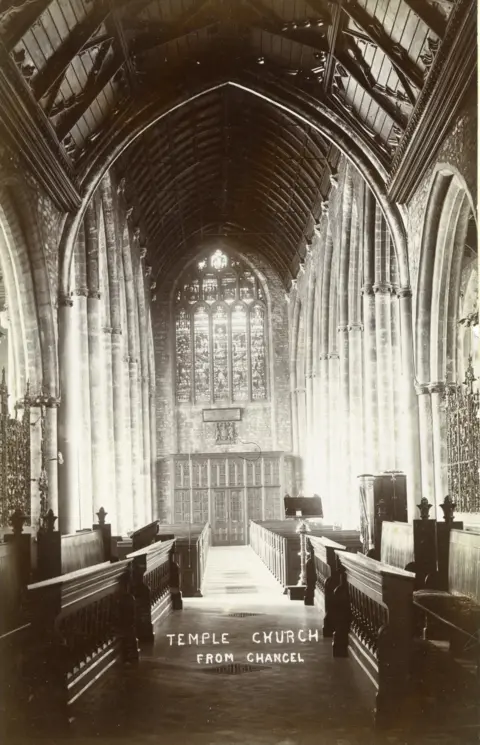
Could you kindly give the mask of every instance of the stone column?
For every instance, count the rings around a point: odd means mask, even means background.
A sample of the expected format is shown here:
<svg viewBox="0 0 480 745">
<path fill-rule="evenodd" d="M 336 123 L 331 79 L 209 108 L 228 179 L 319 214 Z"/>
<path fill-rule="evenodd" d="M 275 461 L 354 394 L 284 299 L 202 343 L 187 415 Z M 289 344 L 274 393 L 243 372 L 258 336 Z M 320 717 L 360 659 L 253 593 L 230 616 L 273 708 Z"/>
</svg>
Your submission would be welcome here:
<svg viewBox="0 0 480 745">
<path fill-rule="evenodd" d="M 124 509 L 130 497 L 125 479 L 125 458 L 129 456 L 125 449 L 124 383 L 123 347 L 117 259 L 117 238 L 115 230 L 115 220 L 113 198 L 110 184 L 108 180 L 104 179 L 101 185 L 101 194 L 104 216 L 108 275 L 109 283 L 110 307 L 111 339 L 113 423 L 115 463 L 115 506 L 117 530 L 121 534 L 132 527 L 128 523 L 128 512 Z"/>
<path fill-rule="evenodd" d="M 375 199 L 370 189 L 365 185 L 364 197 L 363 246 L 363 268 L 364 284 L 362 288 L 363 304 L 363 323 L 364 327 L 363 342 L 364 363 L 365 447 L 365 465 L 364 470 L 371 473 L 376 473 L 379 469 L 378 399 L 377 380 L 377 361 L 375 299 L 373 288 L 375 277 Z"/>
<path fill-rule="evenodd" d="M 400 320 L 399 301 L 396 292 L 391 299 L 391 331 L 392 353 L 392 381 L 393 403 L 394 437 L 395 461 L 394 467 L 398 470 L 403 471 L 404 467 L 405 448 L 404 442 L 402 402 L 402 365 L 400 331 Z"/>
<path fill-rule="evenodd" d="M 147 313 L 145 297 L 145 289 L 140 265 L 136 273 L 136 282 L 138 306 L 140 363 L 139 367 L 141 382 L 140 392 L 141 398 L 141 471 L 142 478 L 144 506 L 143 511 L 144 517 L 147 524 L 151 519 L 152 512 L 150 468 L 151 464 L 150 447 L 150 421 L 149 378 L 147 319 Z"/>
<path fill-rule="evenodd" d="M 327 398 L 329 405 L 329 457 L 328 480 L 328 499 L 330 506 L 333 521 L 337 523 L 341 521 L 341 511 L 338 504 L 339 475 L 344 465 L 344 457 L 341 451 L 340 429 L 341 423 L 339 415 L 339 355 L 335 351 L 328 354 L 328 391 Z"/>
<path fill-rule="evenodd" d="M 154 348 L 151 313 L 148 320 L 148 352 L 149 374 L 149 390 L 150 412 L 150 432 L 151 466 L 150 470 L 151 482 L 152 519 L 159 519 L 159 505 L 157 497 L 157 441 L 156 437 L 157 433 L 156 402 L 156 385 L 155 362 Z"/>
<path fill-rule="evenodd" d="M 435 491 L 435 500 L 432 500 L 436 509 L 448 493 L 448 480 L 447 463 L 448 459 L 447 450 L 446 417 L 442 404 L 442 400 L 446 385 L 442 382 L 437 382 L 429 385 L 429 390 L 431 398 L 432 423 L 433 441 L 433 452 Z"/>
<path fill-rule="evenodd" d="M 400 308 L 403 382 L 403 393 L 405 404 L 405 438 L 407 461 L 407 495 L 408 517 L 409 522 L 416 518 L 417 512 L 416 505 L 421 497 L 421 463 L 418 401 L 414 386 L 415 372 L 413 350 L 412 294 L 411 288 L 402 288 L 398 291 Z"/>
<path fill-rule="evenodd" d="M 58 430 L 57 434 L 59 454 L 58 469 L 58 480 L 59 500 L 58 521 L 59 529 L 63 534 L 73 532 L 79 528 L 78 460 L 78 432 L 79 426 L 77 402 L 80 382 L 79 378 L 75 315 L 71 297 L 60 297 L 58 303 L 58 353 L 60 392 L 61 400 L 58 412 Z"/>
<path fill-rule="evenodd" d="M 434 466 L 433 433 L 433 424 L 431 398 L 428 384 L 416 384 L 416 390 L 418 397 L 419 423 L 420 437 L 421 467 L 421 495 L 427 498 L 435 511 L 430 513 L 430 517 L 436 517 L 435 483 Z"/>
<path fill-rule="evenodd" d="M 363 325 L 357 321 L 348 325 L 349 343 L 349 389 L 350 411 L 350 436 L 351 474 L 352 478 L 349 487 L 349 493 L 353 495 L 356 485 L 356 477 L 364 471 L 364 436 L 363 413 L 363 356 L 362 352 L 363 342 Z M 355 515 L 352 514 L 352 520 L 358 524 L 359 511 L 355 508 Z"/>
<path fill-rule="evenodd" d="M 78 469 L 78 479 L 80 491 L 80 528 L 90 528 L 95 520 L 94 516 L 92 494 L 91 425 L 89 365 L 89 346 L 87 320 L 87 299 L 88 291 L 86 287 L 78 287 L 75 292 L 77 299 L 77 315 L 79 350 L 79 358 L 78 362 L 80 377 L 80 387 L 78 391 L 80 414 L 79 428 Z"/>
<path fill-rule="evenodd" d="M 48 481 L 48 508 L 53 510 L 54 514 L 58 516 L 59 505 L 58 500 L 58 466 L 57 421 L 57 416 L 60 400 L 52 398 L 47 403 L 45 409 L 45 419 L 44 442 L 46 464 L 45 468 Z"/>
<path fill-rule="evenodd" d="M 381 471 L 392 470 L 395 466 L 395 452 L 392 367 L 391 330 L 391 286 L 385 282 L 379 282 L 374 285 L 373 289 L 375 294 L 376 330 L 377 372 L 378 419 L 379 425 L 379 463 Z"/>
</svg>

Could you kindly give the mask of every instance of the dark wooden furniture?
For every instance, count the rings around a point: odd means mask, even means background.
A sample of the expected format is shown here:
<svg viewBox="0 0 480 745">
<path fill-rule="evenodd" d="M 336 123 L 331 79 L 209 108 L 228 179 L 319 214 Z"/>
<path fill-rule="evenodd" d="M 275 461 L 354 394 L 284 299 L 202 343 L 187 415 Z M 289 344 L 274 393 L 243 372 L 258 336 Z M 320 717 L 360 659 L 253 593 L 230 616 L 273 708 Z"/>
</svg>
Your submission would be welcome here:
<svg viewBox="0 0 480 745">
<path fill-rule="evenodd" d="M 383 521 L 381 529 L 381 552 L 380 559 L 382 563 L 402 569 L 414 572 L 416 576 L 416 589 L 424 586 L 426 577 L 431 575 L 437 571 L 437 541 L 436 534 L 438 523 L 434 520 L 423 520 L 419 519 L 409 523 Z"/>
<path fill-rule="evenodd" d="M 202 524 L 160 524 L 158 528 L 158 540 L 163 540 L 174 537 L 176 541 L 175 548 L 176 560 L 178 564 L 180 573 L 180 586 L 183 597 L 201 597 L 207 559 L 211 541 L 211 528 L 209 522 Z"/>
<path fill-rule="evenodd" d="M 130 537 L 132 541 L 132 550 L 136 551 L 155 542 L 157 540 L 159 521 L 156 520 L 133 532 Z"/>
<path fill-rule="evenodd" d="M 66 723 L 71 705 L 117 661 L 138 661 L 138 651 L 135 626 L 135 601 L 129 589 L 129 561 L 105 563 L 29 585 L 28 590 L 30 625 L 30 648 L 24 672 L 29 692 L 29 715 L 39 722 L 45 717 Z"/>
<path fill-rule="evenodd" d="M 136 602 L 136 632 L 139 640 L 143 642 L 152 642 L 154 638 L 154 626 L 159 620 L 167 615 L 173 610 L 180 610 L 182 606 L 178 567 L 174 558 L 175 540 L 167 540 L 163 542 L 159 541 L 129 554 L 127 559 L 132 562 L 132 592 Z"/>
<path fill-rule="evenodd" d="M 414 604 L 424 615 L 426 622 L 424 636 L 430 636 L 427 625 L 430 619 L 447 629 L 452 653 L 461 657 L 471 657 L 475 662 L 480 675 L 480 533 L 452 529 L 449 534 L 448 585 L 445 589 L 428 589 L 419 590 L 414 593 Z"/>
<path fill-rule="evenodd" d="M 63 535 L 53 529 L 56 518 L 51 511 L 45 526 L 37 533 L 37 568 L 36 577 L 39 581 L 48 579 L 69 573 L 111 560 L 112 556 L 111 547 L 111 526 L 104 521 L 105 511 L 99 511 L 100 521 L 89 529 Z"/>
<path fill-rule="evenodd" d="M 358 553 L 354 554 L 335 549 L 340 575 L 340 583 L 334 593 L 334 620 L 333 651 L 334 657 L 345 657 L 349 652 L 372 683 L 376 692 L 375 722 L 378 727 L 389 726 L 402 717 L 402 707 L 408 693 L 413 651 L 413 597 L 415 574 L 394 568 Z"/>
<path fill-rule="evenodd" d="M 284 499 L 285 517 L 297 517 L 299 512 L 301 517 L 316 517 L 323 518 L 323 511 L 321 499 L 318 495 L 310 498 L 304 497 L 293 497 L 285 496 Z"/>
<path fill-rule="evenodd" d="M 281 521 L 250 521 L 249 531 L 250 537 L 250 545 L 259 556 L 279 582 L 285 587 L 294 586 L 298 583 L 301 565 L 300 554 L 300 537 L 297 531 L 298 521 L 288 519 Z M 359 531 L 347 531 L 337 530 L 329 526 L 323 526 L 318 523 L 307 522 L 311 531 L 306 536 L 323 536 L 337 542 L 349 550 L 356 551 L 361 550 Z"/>
<path fill-rule="evenodd" d="M 363 545 L 363 553 L 371 555 L 375 558 L 380 558 L 381 552 L 381 525 L 383 521 L 407 522 L 407 506 L 406 475 L 400 472 L 392 471 L 375 475 L 365 474 L 358 477 L 360 493 L 360 505 L 361 530 Z"/>
<path fill-rule="evenodd" d="M 305 605 L 317 605 L 323 614 L 323 627 L 322 631 L 324 637 L 332 637 L 334 629 L 334 592 L 339 583 L 338 563 L 335 551 L 346 551 L 345 547 L 329 538 L 309 536 L 310 554 L 307 564 L 307 586 L 305 598 Z"/>
</svg>

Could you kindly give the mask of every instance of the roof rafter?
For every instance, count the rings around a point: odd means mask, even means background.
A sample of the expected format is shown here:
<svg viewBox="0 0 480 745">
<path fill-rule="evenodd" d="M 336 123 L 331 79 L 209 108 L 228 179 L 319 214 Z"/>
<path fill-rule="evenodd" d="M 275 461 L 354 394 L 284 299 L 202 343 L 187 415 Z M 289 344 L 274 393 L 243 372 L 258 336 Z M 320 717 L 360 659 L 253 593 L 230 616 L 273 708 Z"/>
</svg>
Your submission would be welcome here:
<svg viewBox="0 0 480 745">
<path fill-rule="evenodd" d="M 3 42 L 8 52 L 10 52 L 49 6 L 51 0 L 35 0 L 25 4 L 25 7 L 14 5 L 12 8 L 12 3 L 8 3 L 9 7 L 2 13 L 2 17 L 6 17 L 11 16 L 11 20 L 7 22 L 1 34 Z"/>
<path fill-rule="evenodd" d="M 85 89 L 77 98 L 74 104 L 60 121 L 57 127 L 57 136 L 61 141 L 67 135 L 76 123 L 108 83 L 124 65 L 124 58 L 121 50 L 115 50 L 112 59 L 99 71 L 98 75 L 91 77 Z"/>
<path fill-rule="evenodd" d="M 58 47 L 42 69 L 32 78 L 32 88 L 37 100 L 44 96 L 69 66 L 98 28 L 106 19 L 110 11 L 109 7 L 103 0 L 96 4 L 93 9 L 72 31 L 65 41 Z"/>
<path fill-rule="evenodd" d="M 441 39 L 444 37 L 447 24 L 442 16 L 435 7 L 425 2 L 417 0 L 404 0 L 405 4 L 417 15 L 419 19 L 437 35 Z"/>
</svg>

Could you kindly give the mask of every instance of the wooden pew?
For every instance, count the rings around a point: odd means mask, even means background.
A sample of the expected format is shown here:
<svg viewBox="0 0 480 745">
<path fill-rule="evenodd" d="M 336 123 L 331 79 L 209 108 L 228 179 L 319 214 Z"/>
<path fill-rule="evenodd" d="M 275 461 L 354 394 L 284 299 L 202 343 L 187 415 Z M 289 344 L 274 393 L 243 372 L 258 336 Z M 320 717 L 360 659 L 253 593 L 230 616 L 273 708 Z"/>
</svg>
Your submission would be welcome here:
<svg viewBox="0 0 480 745">
<path fill-rule="evenodd" d="M 105 523 L 105 511 L 99 510 L 99 523 L 92 526 L 92 529 L 81 530 L 71 534 L 61 534 L 53 529 L 56 519 L 51 509 L 45 521 L 45 527 L 37 532 L 37 568 L 36 579 L 40 581 L 56 577 L 111 560 L 111 525 Z"/>
<path fill-rule="evenodd" d="M 299 524 L 298 520 L 258 521 L 250 520 L 249 530 L 250 536 L 250 545 L 259 556 L 279 582 L 285 587 L 297 585 L 299 577 L 301 564 L 300 555 L 300 537 L 297 530 Z M 313 522 L 307 522 L 311 532 L 307 536 L 323 536 L 337 542 L 351 552 L 360 551 L 362 546 L 359 531 L 339 530 Z"/>
<path fill-rule="evenodd" d="M 131 534 L 132 546 L 132 551 L 134 552 L 138 550 L 154 543 L 158 540 L 158 535 L 159 521 L 156 520 L 138 529 Z"/>
<path fill-rule="evenodd" d="M 444 589 L 438 589 L 439 582 L 435 582 L 435 577 L 431 578 L 431 588 L 419 590 L 414 593 L 414 604 L 424 614 L 425 620 L 424 637 L 431 637 L 429 630 L 430 619 L 441 624 L 448 632 L 451 652 L 456 655 L 473 658 L 480 676 L 480 533 L 453 529 L 449 535 L 448 586 Z"/>
<path fill-rule="evenodd" d="M 438 523 L 434 520 L 414 520 L 413 523 L 383 521 L 381 528 L 381 550 L 380 561 L 391 566 L 413 572 L 416 576 L 416 590 L 425 585 L 426 577 L 437 571 L 437 542 L 436 533 Z"/>
<path fill-rule="evenodd" d="M 211 541 L 211 527 L 208 523 L 176 524 L 159 524 L 157 538 L 163 540 L 175 537 L 175 553 L 180 573 L 180 586 L 183 597 L 201 597 L 207 559 Z"/>
<path fill-rule="evenodd" d="M 386 565 L 357 553 L 335 550 L 340 576 L 340 583 L 334 594 L 334 618 L 333 657 L 346 657 L 349 651 L 373 685 L 376 692 L 375 721 L 377 727 L 390 726 L 401 716 L 408 691 L 411 672 L 413 649 L 413 597 L 415 574 Z"/>
<path fill-rule="evenodd" d="M 179 584 L 179 570 L 174 558 L 175 540 L 167 540 L 149 545 L 128 555 L 127 559 L 132 562 L 132 592 L 136 602 L 136 631 L 138 638 L 141 642 L 152 642 L 154 638 L 154 625 L 173 610 L 182 610 L 182 599 Z"/>
<path fill-rule="evenodd" d="M 29 585 L 28 590 L 30 625 L 30 642 L 25 674 L 29 695 L 29 712 L 35 721 L 45 717 L 64 723 L 68 721 L 73 703 L 114 664 L 120 661 L 138 661 L 138 649 L 135 625 L 135 600 L 130 591 L 129 561 L 105 563 Z"/>
<path fill-rule="evenodd" d="M 324 537 L 309 536 L 310 556 L 307 562 L 307 586 L 305 598 L 305 605 L 318 605 L 324 615 L 322 632 L 324 637 L 332 637 L 334 630 L 334 592 L 339 583 L 338 563 L 335 551 L 346 551 L 345 547 L 336 542 Z"/>
</svg>

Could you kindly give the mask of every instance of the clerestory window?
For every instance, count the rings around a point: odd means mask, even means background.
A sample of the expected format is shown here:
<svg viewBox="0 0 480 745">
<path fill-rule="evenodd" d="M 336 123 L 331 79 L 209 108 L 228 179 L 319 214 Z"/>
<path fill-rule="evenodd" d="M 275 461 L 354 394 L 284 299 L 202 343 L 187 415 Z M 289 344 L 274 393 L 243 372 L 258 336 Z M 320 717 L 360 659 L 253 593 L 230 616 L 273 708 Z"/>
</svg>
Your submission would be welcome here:
<svg viewBox="0 0 480 745">
<path fill-rule="evenodd" d="M 221 250 L 203 254 L 178 280 L 175 296 L 176 341 L 176 397 L 178 402 L 212 403 L 221 402 L 258 401 L 267 399 L 266 326 L 266 308 L 263 290 L 256 276 L 245 263 Z"/>
</svg>

